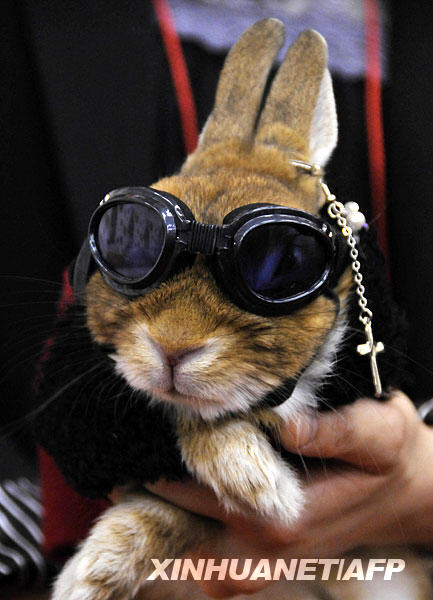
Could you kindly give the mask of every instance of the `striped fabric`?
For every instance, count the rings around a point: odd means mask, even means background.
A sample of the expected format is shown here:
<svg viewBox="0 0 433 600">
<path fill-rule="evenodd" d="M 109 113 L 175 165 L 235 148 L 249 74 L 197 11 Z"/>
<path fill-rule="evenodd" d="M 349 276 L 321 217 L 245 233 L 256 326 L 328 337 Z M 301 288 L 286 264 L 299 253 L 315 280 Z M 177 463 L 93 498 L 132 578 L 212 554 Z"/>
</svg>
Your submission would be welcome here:
<svg viewBox="0 0 433 600">
<path fill-rule="evenodd" d="M 182 38 L 195 41 L 214 52 L 226 52 L 243 32 L 256 21 L 270 17 L 277 17 L 284 23 L 286 30 L 286 43 L 278 56 L 281 61 L 288 46 L 293 43 L 300 31 L 311 28 L 317 30 L 326 38 L 329 48 L 329 64 L 331 72 L 350 78 L 363 78 L 365 74 L 365 51 L 363 3 L 358 0 L 316 0 L 308 2 L 300 0 L 169 0 L 177 31 Z M 379 4 L 381 21 L 383 48 L 386 48 L 386 37 L 388 20 L 385 1 L 381 0 Z M 386 54 L 382 53 L 382 75 L 386 77 Z"/>
<path fill-rule="evenodd" d="M 5 479 L 0 484 L 0 596 L 3 589 L 19 588 L 42 584 L 46 578 L 46 564 L 41 552 L 42 534 L 40 525 L 42 508 L 41 507 L 39 487 L 33 484 L 29 479 L 23 477 L 17 480 Z"/>
</svg>

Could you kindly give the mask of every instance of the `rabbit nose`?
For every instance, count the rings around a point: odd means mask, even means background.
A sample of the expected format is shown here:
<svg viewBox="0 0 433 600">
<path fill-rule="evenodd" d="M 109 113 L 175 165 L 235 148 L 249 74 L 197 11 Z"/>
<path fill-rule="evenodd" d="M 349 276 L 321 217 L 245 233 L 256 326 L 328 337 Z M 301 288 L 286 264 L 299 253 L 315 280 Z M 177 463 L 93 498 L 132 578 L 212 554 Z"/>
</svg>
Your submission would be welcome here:
<svg viewBox="0 0 433 600">
<path fill-rule="evenodd" d="M 185 362 L 190 359 L 199 354 L 203 350 L 204 346 L 198 346 L 200 347 L 185 348 L 175 352 L 167 352 L 163 349 L 162 349 L 165 355 L 165 360 L 168 366 L 172 368 L 176 367 L 180 362 Z"/>
</svg>

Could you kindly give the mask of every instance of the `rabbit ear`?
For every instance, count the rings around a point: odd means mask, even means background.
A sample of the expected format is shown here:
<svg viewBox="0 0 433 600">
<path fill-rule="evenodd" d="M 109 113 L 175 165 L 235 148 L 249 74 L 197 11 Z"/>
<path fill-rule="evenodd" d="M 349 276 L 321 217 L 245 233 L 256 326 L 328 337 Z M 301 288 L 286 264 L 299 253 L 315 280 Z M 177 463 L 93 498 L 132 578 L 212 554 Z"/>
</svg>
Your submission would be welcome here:
<svg viewBox="0 0 433 600">
<path fill-rule="evenodd" d="M 200 137 L 199 148 L 201 149 L 213 143 L 235 138 L 247 141 L 252 137 L 268 75 L 274 60 L 284 40 L 284 26 L 281 21 L 272 18 L 257 22 L 244 33 L 230 51 L 226 60 L 219 80 L 214 108 Z"/>
<path fill-rule="evenodd" d="M 300 34 L 295 42 L 289 49 L 275 77 L 258 125 L 256 142 L 277 146 L 279 149 L 300 155 L 314 163 L 324 165 L 335 147 L 337 139 L 337 122 L 334 97 L 330 75 L 327 66 L 327 44 L 323 37 L 313 30 L 306 30 Z"/>
</svg>

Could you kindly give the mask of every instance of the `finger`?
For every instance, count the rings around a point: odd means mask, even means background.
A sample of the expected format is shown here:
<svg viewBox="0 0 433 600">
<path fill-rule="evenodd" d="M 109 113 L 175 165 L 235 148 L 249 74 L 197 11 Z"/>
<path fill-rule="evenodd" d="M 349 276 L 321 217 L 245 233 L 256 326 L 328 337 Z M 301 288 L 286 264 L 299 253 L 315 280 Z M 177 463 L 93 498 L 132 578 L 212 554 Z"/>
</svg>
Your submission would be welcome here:
<svg viewBox="0 0 433 600">
<path fill-rule="evenodd" d="M 257 592 L 265 587 L 269 586 L 269 581 L 244 579 L 240 580 L 235 580 L 231 578 L 229 570 L 225 575 L 224 579 L 220 580 L 214 577 L 209 580 L 201 579 L 196 582 L 207 595 L 212 598 L 231 598 L 240 594 L 251 594 Z M 220 564 L 224 557 L 237 558 L 240 562 L 239 570 L 242 569 L 245 559 L 251 557 L 251 548 L 247 548 L 246 554 L 237 549 L 236 539 L 231 536 L 227 536 L 227 544 L 219 544 L 217 549 L 211 549 L 207 552 L 200 552 L 200 556 L 196 555 L 195 559 L 202 558 L 214 560 L 216 564 Z M 258 559 L 253 560 L 251 567 L 251 572 L 258 563 Z"/>
<path fill-rule="evenodd" d="M 201 558 L 207 560 L 211 559 L 215 561 L 215 564 L 220 564 L 224 558 L 237 559 L 238 563 L 236 564 L 234 573 L 231 573 L 231 567 L 228 567 L 223 579 L 219 579 L 215 576 L 208 580 L 203 579 L 195 581 L 210 598 L 229 598 L 243 594 L 254 594 L 263 589 L 269 586 L 271 582 L 262 578 L 252 579 L 248 578 L 242 579 L 236 578 L 235 572 L 240 573 L 245 567 L 248 560 L 250 564 L 248 571 L 253 573 L 262 558 L 268 558 L 271 562 L 275 559 L 272 553 L 266 554 L 258 543 L 254 546 L 242 544 L 236 537 L 226 533 L 218 539 L 217 543 L 212 548 L 202 549 L 198 552 L 189 553 L 188 558 L 190 558 L 195 562 Z M 233 574 L 235 579 L 231 578 Z"/>
<path fill-rule="evenodd" d="M 116 486 L 108 496 L 108 497 L 112 503 L 113 504 L 118 504 L 127 494 L 128 490 L 128 486 Z"/>
<path fill-rule="evenodd" d="M 212 490 L 192 479 L 188 479 L 181 482 L 160 480 L 152 484 L 145 484 L 148 490 L 175 505 L 194 513 L 217 520 L 223 523 L 229 531 L 238 537 L 239 543 L 238 551 L 242 555 L 242 548 L 248 549 L 248 544 L 255 544 L 259 539 L 261 548 L 272 548 L 284 543 L 290 534 L 291 528 L 288 526 L 284 526 L 268 517 L 261 516 L 245 505 L 240 513 L 232 511 L 228 512 L 220 503 Z"/>
<path fill-rule="evenodd" d="M 232 598 L 236 592 L 228 585 L 223 581 L 208 581 L 200 579 L 195 582 L 204 592 L 208 597 L 213 598 Z"/>
<path fill-rule="evenodd" d="M 222 581 L 214 580 L 209 581 L 199 580 L 196 582 L 206 594 L 208 596 L 212 598 L 232 598 L 241 594 L 254 594 L 266 587 L 270 585 L 269 581 L 265 582 L 261 581 L 251 581 L 247 579 L 240 581 L 235 581 L 228 579 Z"/>
<path fill-rule="evenodd" d="M 392 467 L 398 460 L 408 431 L 412 429 L 417 421 L 416 411 L 407 397 L 400 392 L 395 392 L 387 402 L 380 402 L 370 399 L 361 399 L 336 411 L 324 413 L 295 422 L 290 423 L 281 431 L 281 442 L 288 451 L 296 451 L 306 456 L 326 458 L 336 458 L 355 465 L 369 471 L 381 472 Z"/>
<path fill-rule="evenodd" d="M 379 475 L 366 472 L 348 466 L 334 469 L 328 469 L 314 475 L 304 487 L 305 497 L 305 508 L 296 526 L 299 532 L 312 530 L 324 524 L 331 525 L 342 520 L 345 515 L 352 514 L 360 509 L 364 509 L 375 501 L 377 491 L 382 489 L 388 475 Z"/>
<path fill-rule="evenodd" d="M 223 521 L 227 515 L 215 494 L 211 489 L 201 484 L 190 478 L 180 481 L 169 481 L 161 479 L 154 483 L 147 483 L 145 487 L 153 493 L 165 499 L 179 507 L 200 515 Z"/>
</svg>

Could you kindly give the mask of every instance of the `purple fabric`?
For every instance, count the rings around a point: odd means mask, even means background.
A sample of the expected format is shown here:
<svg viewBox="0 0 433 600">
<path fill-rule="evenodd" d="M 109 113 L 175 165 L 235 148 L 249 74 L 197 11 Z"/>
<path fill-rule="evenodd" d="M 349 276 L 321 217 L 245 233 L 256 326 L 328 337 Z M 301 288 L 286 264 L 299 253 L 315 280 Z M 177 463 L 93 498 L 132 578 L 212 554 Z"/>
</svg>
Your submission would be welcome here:
<svg viewBox="0 0 433 600">
<path fill-rule="evenodd" d="M 364 30 L 363 3 L 357 0 L 200 0 L 169 0 L 178 32 L 182 38 L 196 41 L 214 52 L 226 52 L 241 34 L 246 29 L 256 21 L 270 17 L 276 17 L 283 21 L 286 27 L 286 43 L 279 57 L 280 61 L 288 45 L 292 43 L 300 32 L 305 29 L 315 29 L 326 38 L 329 48 L 329 62 L 331 71 L 350 78 L 364 77 Z M 381 2 L 382 24 L 382 54 L 383 72 L 386 72 L 383 48 L 386 50 L 385 37 L 386 15 Z"/>
</svg>

